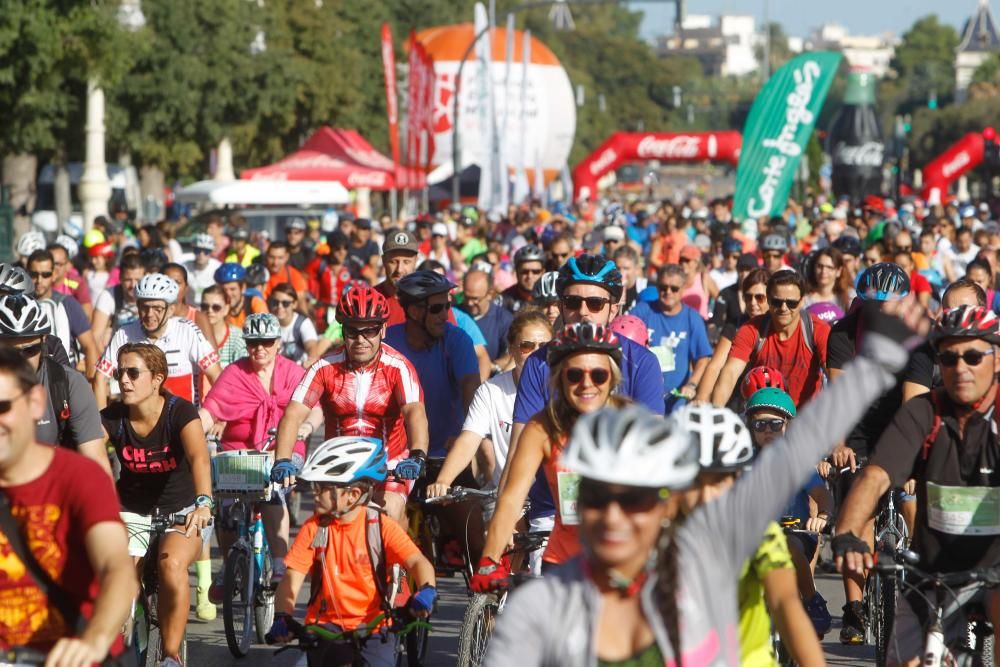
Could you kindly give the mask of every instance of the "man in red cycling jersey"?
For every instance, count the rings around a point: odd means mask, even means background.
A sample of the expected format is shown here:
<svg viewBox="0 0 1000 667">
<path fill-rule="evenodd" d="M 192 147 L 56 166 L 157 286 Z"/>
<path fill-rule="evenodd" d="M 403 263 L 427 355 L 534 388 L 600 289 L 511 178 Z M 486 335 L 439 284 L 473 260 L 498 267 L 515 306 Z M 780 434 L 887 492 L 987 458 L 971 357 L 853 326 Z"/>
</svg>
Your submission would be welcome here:
<svg viewBox="0 0 1000 667">
<path fill-rule="evenodd" d="M 428 447 L 428 427 L 421 386 L 411 363 L 396 350 L 382 342 L 389 313 L 386 297 L 367 285 L 357 284 L 348 288 L 342 295 L 336 317 L 343 325 L 344 345 L 335 349 L 311 367 L 295 391 L 278 427 L 276 457 L 272 480 L 292 484 L 297 471 L 290 458 L 299 427 L 317 403 L 322 405 L 325 421 L 325 437 L 360 436 L 379 438 L 386 444 L 390 469 L 395 469 L 398 476 L 408 480 L 416 479 L 422 473 Z M 387 513 L 395 519 L 403 521 L 408 484 L 388 481 L 385 486 L 384 503 Z"/>
</svg>

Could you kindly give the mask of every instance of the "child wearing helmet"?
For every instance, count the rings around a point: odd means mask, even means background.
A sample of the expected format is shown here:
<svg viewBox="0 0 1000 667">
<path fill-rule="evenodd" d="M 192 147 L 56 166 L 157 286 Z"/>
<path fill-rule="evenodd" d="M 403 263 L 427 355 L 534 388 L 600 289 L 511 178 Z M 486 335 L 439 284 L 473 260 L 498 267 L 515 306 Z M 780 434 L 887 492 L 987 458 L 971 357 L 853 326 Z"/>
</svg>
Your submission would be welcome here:
<svg viewBox="0 0 1000 667">
<path fill-rule="evenodd" d="M 268 636 L 277 643 L 287 643 L 292 637 L 296 624 L 292 618 L 296 601 L 307 576 L 312 574 L 311 596 L 303 624 L 318 624 L 334 632 L 350 632 L 372 623 L 384 637 L 381 642 L 377 636 L 364 644 L 356 656 L 351 642 L 323 642 L 310 657 L 310 664 L 395 664 L 396 653 L 395 638 L 378 619 L 392 603 L 382 596 L 388 584 L 380 585 L 375 578 L 380 573 L 391 572 L 394 565 L 404 567 L 417 586 L 407 605 L 416 616 L 427 617 L 432 612 L 437 595 L 434 568 L 398 523 L 382 518 L 379 510 L 369 505 L 375 485 L 384 482 L 387 476 L 387 456 L 381 440 L 347 435 L 325 441 L 310 454 L 297 478 L 313 493 L 316 513 L 304 523 L 285 559 L 288 569 L 275 594 L 275 618 Z M 371 551 L 368 558 L 358 558 L 358 550 L 381 542 L 376 554 L 384 564 L 376 568 Z"/>
<path fill-rule="evenodd" d="M 775 388 L 763 388 L 754 393 L 747 401 L 745 415 L 755 448 L 762 450 L 783 435 L 788 425 L 796 415 L 796 407 L 792 399 L 785 391 Z M 799 586 L 807 612 L 818 634 L 823 637 L 829 630 L 832 622 L 825 600 L 816 589 L 810 564 L 817 550 L 818 537 L 802 533 L 795 533 L 788 536 L 789 547 L 797 574 Z M 824 530 L 830 521 L 833 509 L 833 500 L 821 477 L 815 471 L 804 487 L 798 491 L 782 513 L 782 520 L 788 517 L 798 520 L 798 528 L 818 533 Z M 810 499 L 814 501 L 816 509 L 811 509 Z"/>
</svg>

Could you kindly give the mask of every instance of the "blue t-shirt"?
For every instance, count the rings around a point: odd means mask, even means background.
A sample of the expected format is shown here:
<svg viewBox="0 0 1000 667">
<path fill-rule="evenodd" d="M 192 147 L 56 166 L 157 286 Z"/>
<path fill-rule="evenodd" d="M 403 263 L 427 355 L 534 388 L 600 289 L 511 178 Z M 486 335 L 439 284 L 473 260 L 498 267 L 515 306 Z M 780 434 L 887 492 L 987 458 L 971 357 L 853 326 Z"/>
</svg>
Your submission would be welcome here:
<svg viewBox="0 0 1000 667">
<path fill-rule="evenodd" d="M 824 482 L 820 476 L 814 471 L 811 477 L 804 487 L 795 494 L 783 511 L 782 516 L 792 516 L 799 519 L 801 523 L 800 528 L 804 528 L 806 521 L 810 518 L 809 509 L 809 492 L 819 486 L 823 486 Z"/>
<path fill-rule="evenodd" d="M 616 392 L 646 407 L 657 414 L 663 414 L 664 407 L 663 377 L 656 357 L 647 349 L 624 337 L 619 337 L 622 347 L 622 382 Z M 514 423 L 526 424 L 532 417 L 543 409 L 549 400 L 549 368 L 546 358 L 548 345 L 544 345 L 527 359 L 520 377 L 513 418 Z"/>
<path fill-rule="evenodd" d="M 459 380 L 468 375 L 479 376 L 479 367 L 472 340 L 460 327 L 445 322 L 445 334 L 429 348 L 417 351 L 410 348 L 405 335 L 405 323 L 389 327 L 384 341 L 405 356 L 413 365 L 424 391 L 425 406 L 429 429 L 429 457 L 442 457 L 446 455 L 446 442 L 460 433 L 466 415 Z"/>
<path fill-rule="evenodd" d="M 487 342 L 482 332 L 476 324 L 472 317 L 463 311 L 456 309 L 452 309 L 457 326 L 470 337 L 474 346 L 487 346 Z"/>
<path fill-rule="evenodd" d="M 507 334 L 514 316 L 505 308 L 491 303 L 489 311 L 478 319 L 473 320 L 485 338 L 487 351 L 491 360 L 495 360 L 508 352 Z"/>
<path fill-rule="evenodd" d="M 693 364 L 702 358 L 709 357 L 714 353 L 708 338 L 705 322 L 697 312 L 685 305 L 681 305 L 681 310 L 675 316 L 664 313 L 662 303 L 658 302 L 639 302 L 629 313 L 642 320 L 650 331 L 649 346 L 658 359 L 663 378 L 666 404 L 668 413 L 685 401 L 669 395 L 671 391 L 678 389 L 688 382 Z"/>
</svg>

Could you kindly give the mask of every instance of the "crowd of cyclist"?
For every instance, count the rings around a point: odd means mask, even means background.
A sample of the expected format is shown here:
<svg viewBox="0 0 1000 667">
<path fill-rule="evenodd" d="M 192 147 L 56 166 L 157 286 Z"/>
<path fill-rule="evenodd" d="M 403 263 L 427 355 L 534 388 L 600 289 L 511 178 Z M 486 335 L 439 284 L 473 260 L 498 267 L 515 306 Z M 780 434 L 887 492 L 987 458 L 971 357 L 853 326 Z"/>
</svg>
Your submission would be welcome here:
<svg viewBox="0 0 1000 667">
<path fill-rule="evenodd" d="M 833 627 L 830 609 L 813 582 L 822 534 L 828 533 L 847 597 L 838 638 L 845 644 L 865 643 L 870 613 L 861 600 L 876 548 L 873 525 L 882 497 L 892 492 L 924 571 L 945 573 L 1000 565 L 1000 516 L 968 504 L 1000 505 L 996 404 L 1000 338 L 995 272 L 1000 260 L 1000 226 L 988 204 L 932 206 L 881 200 L 791 203 L 783 216 L 742 224 L 731 219 L 728 201 L 691 198 L 684 203 L 646 202 L 513 207 L 504 215 L 459 206 L 395 224 L 340 214 L 335 222 L 290 218 L 276 240 L 239 217 L 208 218 L 191 238 L 174 239 L 170 224 L 140 227 L 101 217 L 82 238 L 28 231 L 16 240 L 16 262 L 0 265 L 0 527 L 7 537 L 0 560 L 0 648 L 30 647 L 49 652 L 48 665 L 130 664 L 121 631 L 137 588 L 129 558 L 144 557 L 153 512 L 176 514 L 183 521 L 158 544 L 163 666 L 177 667 L 188 618 L 215 619 L 223 577 L 209 556 L 215 539 L 224 552 L 236 537 L 219 522 L 211 472 L 214 453 L 273 446 L 272 482 L 310 494 L 315 513 L 302 524 L 284 492 L 262 508 L 276 587 L 275 641 L 292 640 L 297 595 L 311 576 L 306 622 L 348 633 L 368 625 L 385 609 L 367 551 L 374 507 L 385 561 L 410 573 L 407 608 L 418 617 L 435 611 L 435 568 L 469 559 L 471 591 L 490 594 L 513 585 L 509 546 L 516 531 L 548 535 L 525 569 L 541 579 L 515 591 L 497 623 L 486 660 L 489 665 L 775 665 L 771 627 L 799 665 L 824 664 L 819 641 Z M 447 495 L 454 486 L 495 490 L 495 507 L 465 504 L 442 511 L 443 549 L 430 558 L 407 532 L 408 500 Z M 898 596 L 887 663 L 918 664 L 927 614 L 919 595 Z M 1000 599 L 970 586 L 944 621 L 949 636 L 962 635 L 966 607 L 981 604 L 990 620 L 1000 621 Z M 394 664 L 394 643 L 364 643 L 366 665 Z M 329 645 L 315 664 L 352 664 L 352 649 Z"/>
</svg>

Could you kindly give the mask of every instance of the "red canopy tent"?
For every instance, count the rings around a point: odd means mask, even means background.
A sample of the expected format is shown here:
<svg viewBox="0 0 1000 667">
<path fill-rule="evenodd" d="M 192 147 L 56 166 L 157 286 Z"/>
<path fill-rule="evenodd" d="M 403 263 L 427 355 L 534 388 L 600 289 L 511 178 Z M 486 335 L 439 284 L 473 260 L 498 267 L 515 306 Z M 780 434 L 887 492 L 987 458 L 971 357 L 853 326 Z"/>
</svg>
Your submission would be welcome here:
<svg viewBox="0 0 1000 667">
<path fill-rule="evenodd" d="M 415 189 L 426 187 L 426 177 L 420 170 L 402 166 L 395 170 L 391 160 L 377 151 L 356 130 L 338 129 L 323 127 L 316 131 L 299 150 L 274 164 L 245 170 L 241 174 L 241 179 L 252 180 L 338 181 L 349 189 L 364 187 L 376 190 L 384 190 L 408 188 Z"/>
</svg>

